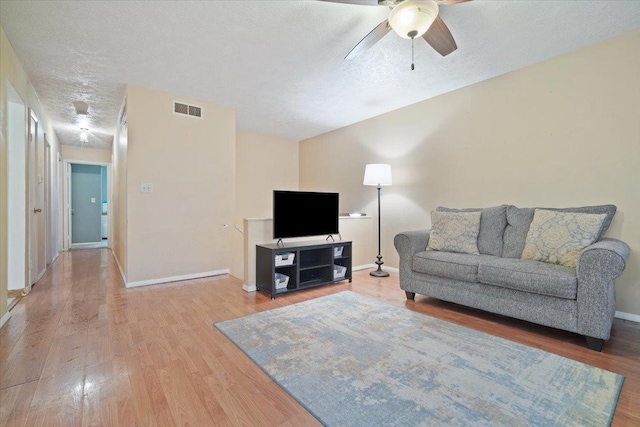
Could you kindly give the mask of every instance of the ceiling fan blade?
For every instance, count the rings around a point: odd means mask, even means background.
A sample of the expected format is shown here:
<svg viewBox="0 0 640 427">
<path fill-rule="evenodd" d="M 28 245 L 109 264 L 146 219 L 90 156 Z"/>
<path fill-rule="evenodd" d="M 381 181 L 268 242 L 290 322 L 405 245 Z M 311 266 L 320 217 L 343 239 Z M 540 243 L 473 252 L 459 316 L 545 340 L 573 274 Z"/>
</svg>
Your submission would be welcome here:
<svg viewBox="0 0 640 427">
<path fill-rule="evenodd" d="M 321 1 L 337 3 L 349 4 L 364 5 L 369 5 L 378 6 L 379 4 L 378 0 L 319 0 Z"/>
<path fill-rule="evenodd" d="M 467 2 L 472 0 L 436 0 L 436 3 L 439 5 L 450 5 Z"/>
<path fill-rule="evenodd" d="M 385 19 L 361 40 L 347 55 L 344 59 L 352 59 L 358 56 L 369 48 L 374 44 L 384 37 L 391 29 L 388 23 L 388 20 Z"/>
<path fill-rule="evenodd" d="M 429 29 L 423 36 L 426 42 L 432 46 L 435 50 L 443 56 L 446 56 L 457 49 L 456 43 L 450 31 L 442 19 L 438 16 Z"/>
</svg>

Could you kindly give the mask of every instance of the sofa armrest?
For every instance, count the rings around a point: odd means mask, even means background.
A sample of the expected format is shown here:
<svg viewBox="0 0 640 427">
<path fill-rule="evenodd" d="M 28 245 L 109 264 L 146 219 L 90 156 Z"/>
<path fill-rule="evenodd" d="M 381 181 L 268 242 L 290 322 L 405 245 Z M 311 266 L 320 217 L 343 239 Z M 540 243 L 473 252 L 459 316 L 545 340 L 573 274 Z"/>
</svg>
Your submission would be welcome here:
<svg viewBox="0 0 640 427">
<path fill-rule="evenodd" d="M 416 230 L 399 233 L 394 237 L 394 244 L 399 256 L 399 278 L 401 290 L 416 292 L 412 285 L 412 266 L 414 254 L 426 250 L 430 234 L 430 229 L 424 229 L 420 230 Z"/>
<path fill-rule="evenodd" d="M 578 311 L 578 332 L 587 336 L 608 340 L 615 312 L 615 280 L 622 274 L 629 256 L 629 248 L 627 244 L 617 239 L 603 238 L 583 250 L 577 263 L 578 291 L 577 295 Z"/>
</svg>

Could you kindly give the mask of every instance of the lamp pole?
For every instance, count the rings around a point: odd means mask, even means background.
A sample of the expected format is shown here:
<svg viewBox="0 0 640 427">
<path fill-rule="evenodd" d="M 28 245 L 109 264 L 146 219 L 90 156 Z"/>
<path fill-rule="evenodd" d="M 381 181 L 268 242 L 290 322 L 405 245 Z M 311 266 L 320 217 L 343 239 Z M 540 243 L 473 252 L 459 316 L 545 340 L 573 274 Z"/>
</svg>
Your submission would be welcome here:
<svg viewBox="0 0 640 427">
<path fill-rule="evenodd" d="M 382 261 L 381 248 L 381 185 L 379 184 L 377 185 L 378 197 L 378 250 L 377 261 L 374 263 L 378 266 L 377 270 L 370 272 L 370 275 L 376 277 L 388 277 L 389 273 L 382 270 L 381 265 L 385 263 Z"/>
<path fill-rule="evenodd" d="M 374 263 L 378 266 L 377 270 L 370 272 L 370 276 L 381 277 L 388 277 L 389 273 L 382 270 L 381 265 L 383 264 L 381 252 L 381 187 L 384 185 L 392 185 L 391 166 L 387 164 L 366 164 L 363 185 L 376 186 L 378 194 L 378 250 L 377 261 Z"/>
</svg>

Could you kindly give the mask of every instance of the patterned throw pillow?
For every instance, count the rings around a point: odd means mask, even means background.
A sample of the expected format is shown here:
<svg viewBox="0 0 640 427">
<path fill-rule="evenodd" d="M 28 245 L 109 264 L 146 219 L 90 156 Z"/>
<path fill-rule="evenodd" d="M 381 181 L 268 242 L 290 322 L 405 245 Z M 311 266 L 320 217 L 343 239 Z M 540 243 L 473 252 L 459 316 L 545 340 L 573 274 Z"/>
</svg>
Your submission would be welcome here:
<svg viewBox="0 0 640 427">
<path fill-rule="evenodd" d="M 431 214 L 431 230 L 429 239 L 426 250 L 431 250 L 475 254 L 479 254 L 477 245 L 477 241 L 480 225 L 481 212 L 443 212 L 433 211 Z"/>
<path fill-rule="evenodd" d="M 533 260 L 562 265 L 575 268 L 580 254 L 583 249 L 596 241 L 603 222 L 607 214 L 594 214 L 563 212 L 540 209 L 536 209 L 526 239 L 521 259 Z"/>
</svg>

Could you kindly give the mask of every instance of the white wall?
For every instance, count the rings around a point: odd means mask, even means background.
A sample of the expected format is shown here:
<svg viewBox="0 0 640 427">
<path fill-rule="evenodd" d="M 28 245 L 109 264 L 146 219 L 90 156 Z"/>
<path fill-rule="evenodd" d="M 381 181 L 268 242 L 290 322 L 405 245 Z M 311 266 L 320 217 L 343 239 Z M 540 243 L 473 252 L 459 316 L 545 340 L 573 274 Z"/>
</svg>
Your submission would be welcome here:
<svg viewBox="0 0 640 427">
<path fill-rule="evenodd" d="M 26 283 L 26 216 L 26 110 L 24 104 L 11 85 L 7 82 L 8 103 L 7 108 L 8 124 L 7 128 L 8 144 L 8 246 L 8 290 L 24 289 Z"/>
</svg>

